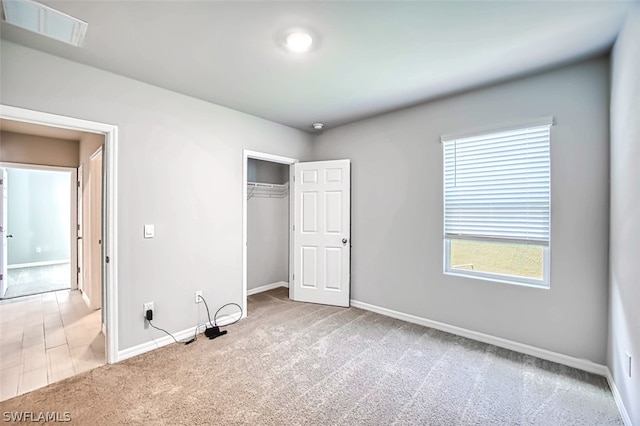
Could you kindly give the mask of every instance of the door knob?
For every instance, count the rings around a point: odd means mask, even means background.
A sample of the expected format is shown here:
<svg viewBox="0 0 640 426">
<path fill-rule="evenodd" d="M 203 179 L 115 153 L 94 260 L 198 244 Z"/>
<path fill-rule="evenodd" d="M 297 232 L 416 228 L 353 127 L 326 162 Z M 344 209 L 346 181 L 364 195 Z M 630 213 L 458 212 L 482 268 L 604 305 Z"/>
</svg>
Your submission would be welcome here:
<svg viewBox="0 0 640 426">
<path fill-rule="evenodd" d="M 13 235 L 11 234 L 9 234 L 5 237 L 9 238 L 13 238 Z"/>
<path fill-rule="evenodd" d="M 346 238 L 343 238 L 342 241 L 343 245 L 346 245 L 348 241 Z"/>
</svg>

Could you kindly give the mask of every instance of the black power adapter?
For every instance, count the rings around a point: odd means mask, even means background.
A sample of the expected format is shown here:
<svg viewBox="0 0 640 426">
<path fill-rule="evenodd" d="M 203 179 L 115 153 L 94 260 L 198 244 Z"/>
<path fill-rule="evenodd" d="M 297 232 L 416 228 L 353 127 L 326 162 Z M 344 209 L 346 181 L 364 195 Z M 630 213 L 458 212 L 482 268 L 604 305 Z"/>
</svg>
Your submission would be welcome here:
<svg viewBox="0 0 640 426">
<path fill-rule="evenodd" d="M 206 328 L 204 333 L 206 337 L 210 338 L 208 339 L 213 339 L 223 335 L 227 334 L 227 330 L 222 330 L 222 332 L 218 326 L 212 326 L 214 327 L 210 327 Z"/>
<path fill-rule="evenodd" d="M 153 320 L 153 311 L 151 309 L 147 309 L 145 317 L 147 321 L 149 321 Z"/>
<path fill-rule="evenodd" d="M 242 307 L 235 303 L 228 303 L 219 308 L 214 315 L 213 321 L 212 321 L 208 305 L 206 301 L 202 295 L 198 295 L 199 299 L 200 299 L 204 302 L 207 312 L 207 316 L 209 321 L 207 324 L 212 326 L 206 328 L 204 332 L 205 336 L 211 340 L 223 335 L 227 334 L 227 330 L 220 330 L 220 328 L 217 324 L 217 318 L 220 311 L 227 306 L 234 305 L 238 307 L 240 311 L 240 315 L 238 319 L 237 319 L 229 325 L 233 324 L 239 320 L 242 316 Z"/>
</svg>

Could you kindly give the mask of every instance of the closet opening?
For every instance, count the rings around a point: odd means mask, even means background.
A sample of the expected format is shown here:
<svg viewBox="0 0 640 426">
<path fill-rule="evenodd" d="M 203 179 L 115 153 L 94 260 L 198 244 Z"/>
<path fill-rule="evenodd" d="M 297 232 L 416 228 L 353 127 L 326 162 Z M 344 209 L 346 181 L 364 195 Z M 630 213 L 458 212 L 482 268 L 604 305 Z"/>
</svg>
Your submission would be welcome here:
<svg viewBox="0 0 640 426">
<path fill-rule="evenodd" d="M 244 155 L 244 194 L 243 213 L 244 217 L 243 278 L 243 313 L 247 314 L 247 296 L 276 288 L 289 286 L 291 270 L 291 220 L 292 216 L 291 189 L 292 164 L 298 160 L 245 150 Z"/>
</svg>

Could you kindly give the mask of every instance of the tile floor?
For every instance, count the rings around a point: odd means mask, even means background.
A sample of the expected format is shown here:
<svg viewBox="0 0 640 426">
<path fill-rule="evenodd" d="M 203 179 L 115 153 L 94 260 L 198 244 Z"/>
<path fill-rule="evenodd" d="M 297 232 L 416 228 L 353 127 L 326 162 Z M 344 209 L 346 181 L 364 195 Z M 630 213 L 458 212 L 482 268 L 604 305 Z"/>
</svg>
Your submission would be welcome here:
<svg viewBox="0 0 640 426">
<path fill-rule="evenodd" d="M 105 364 L 105 343 L 100 324 L 101 310 L 89 310 L 79 291 L 65 290 L 0 301 L 0 402 L 5 400 Z"/>
<path fill-rule="evenodd" d="M 71 275 L 70 274 L 70 263 L 62 263 L 62 264 L 39 266 L 20 268 L 13 268 L 8 270 L 8 285 L 5 293 L 4 298 L 10 298 L 36 294 L 45 292 L 70 288 Z"/>
</svg>

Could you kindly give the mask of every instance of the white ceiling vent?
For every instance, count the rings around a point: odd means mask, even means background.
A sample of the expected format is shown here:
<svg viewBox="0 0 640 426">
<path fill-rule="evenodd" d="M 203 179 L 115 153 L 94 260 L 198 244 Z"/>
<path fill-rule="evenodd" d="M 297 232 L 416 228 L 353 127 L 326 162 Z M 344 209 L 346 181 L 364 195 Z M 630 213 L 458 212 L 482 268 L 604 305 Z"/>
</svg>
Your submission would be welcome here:
<svg viewBox="0 0 640 426">
<path fill-rule="evenodd" d="M 45 36 L 60 41 L 76 46 L 81 46 L 88 26 L 87 23 L 39 3 L 29 0 L 2 0 L 3 6 L 4 20 L 9 23 Z"/>
</svg>

